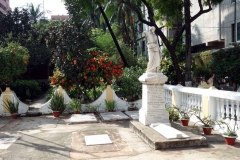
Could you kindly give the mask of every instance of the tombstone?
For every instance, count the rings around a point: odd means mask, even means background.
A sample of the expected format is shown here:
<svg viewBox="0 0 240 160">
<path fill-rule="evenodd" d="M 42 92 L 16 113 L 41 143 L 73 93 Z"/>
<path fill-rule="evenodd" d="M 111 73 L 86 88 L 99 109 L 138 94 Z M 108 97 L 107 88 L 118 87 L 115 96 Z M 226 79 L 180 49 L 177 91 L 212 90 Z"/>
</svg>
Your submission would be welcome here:
<svg viewBox="0 0 240 160">
<path fill-rule="evenodd" d="M 140 122 L 145 125 L 149 125 L 155 123 L 160 123 L 169 124 L 169 115 L 165 108 L 165 98 L 164 89 L 163 85 L 164 85 L 168 78 L 164 75 L 161 73 L 150 73 L 148 72 L 139 77 L 139 80 L 142 84 L 142 107 L 139 111 L 139 122 Z"/>
</svg>

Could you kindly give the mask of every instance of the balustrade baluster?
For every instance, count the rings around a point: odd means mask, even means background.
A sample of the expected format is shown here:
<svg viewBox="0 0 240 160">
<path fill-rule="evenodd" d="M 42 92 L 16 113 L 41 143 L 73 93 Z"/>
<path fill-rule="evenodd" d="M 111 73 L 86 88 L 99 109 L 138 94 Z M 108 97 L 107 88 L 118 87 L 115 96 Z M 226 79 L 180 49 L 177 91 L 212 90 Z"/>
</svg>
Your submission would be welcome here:
<svg viewBox="0 0 240 160">
<path fill-rule="evenodd" d="M 240 129 L 240 101 L 235 101 L 236 103 L 236 115 L 237 121 L 237 125 Z"/>
<path fill-rule="evenodd" d="M 221 111 L 221 115 L 220 119 L 221 119 L 225 118 L 225 114 L 224 103 L 224 99 L 220 98 L 220 103 L 221 109 L 220 113 Z"/>
<path fill-rule="evenodd" d="M 220 102 L 220 98 L 216 98 L 217 104 L 217 110 L 216 108 L 217 113 L 216 120 L 220 120 L 221 118 L 221 109 Z"/>
<path fill-rule="evenodd" d="M 230 124 L 233 126 L 235 123 L 235 115 L 236 117 L 235 112 L 235 101 L 231 100 L 230 102 L 231 104 L 231 108 L 230 106 L 231 111 L 230 114 L 231 112 L 230 116 L 231 114 L 230 118 L 231 116 Z"/>
</svg>

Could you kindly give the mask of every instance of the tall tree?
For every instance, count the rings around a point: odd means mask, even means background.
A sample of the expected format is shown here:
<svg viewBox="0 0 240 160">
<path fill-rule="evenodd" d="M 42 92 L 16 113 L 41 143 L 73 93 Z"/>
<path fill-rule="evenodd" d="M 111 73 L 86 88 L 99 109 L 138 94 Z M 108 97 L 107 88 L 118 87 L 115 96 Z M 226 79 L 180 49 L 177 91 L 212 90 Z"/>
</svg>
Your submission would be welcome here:
<svg viewBox="0 0 240 160">
<path fill-rule="evenodd" d="M 98 6 L 99 9 L 101 13 L 109 31 L 111 35 L 121 57 L 123 62 L 126 67 L 130 67 L 129 66 L 126 60 L 118 43 L 116 36 L 114 34 L 108 19 L 106 14 L 105 13 L 104 8 L 103 6 L 105 1 L 103 0 L 84 1 L 82 1 L 84 0 L 63 0 L 66 2 L 67 8 L 69 12 L 70 13 L 74 16 L 79 16 L 80 11 L 84 11 L 83 14 L 85 11 L 85 14 L 90 11 L 90 10 L 94 8 L 93 6 Z"/>
<path fill-rule="evenodd" d="M 194 15 L 189 15 L 190 0 L 167 0 L 169 1 L 163 0 L 119 0 L 123 3 L 127 5 L 137 14 L 139 21 L 147 25 L 156 27 L 156 33 L 162 40 L 166 47 L 169 51 L 174 67 L 176 73 L 178 78 L 178 82 L 184 84 L 183 76 L 178 63 L 178 60 L 175 53 L 177 44 L 181 38 L 181 37 L 187 26 L 188 30 L 188 34 L 192 34 L 189 29 L 191 23 L 203 14 L 208 12 L 212 10 L 212 6 L 220 3 L 224 0 L 196 0 L 199 7 L 199 11 Z M 169 41 L 161 29 L 165 26 L 158 27 L 157 22 L 159 20 L 163 20 L 167 22 L 165 25 L 172 25 L 177 22 L 182 22 L 182 25 L 177 25 L 172 41 Z M 147 9 L 148 15 L 148 19 L 145 19 L 144 15 L 139 8 L 139 4 L 144 5 Z M 191 64 L 191 60 L 189 58 L 191 54 L 187 53 L 188 60 L 186 61 Z M 187 70 L 192 65 L 187 64 Z M 182 13 L 183 8 L 187 15 Z M 188 81 L 191 76 L 186 76 Z M 187 71 L 187 75 L 191 72 Z M 186 20 L 184 24 L 184 17 Z M 191 50 L 187 48 L 188 52 Z M 204 8 L 205 5 L 208 8 Z M 189 44 L 188 47 L 192 47 Z M 188 43 L 191 42 L 192 41 L 188 41 Z"/>
</svg>

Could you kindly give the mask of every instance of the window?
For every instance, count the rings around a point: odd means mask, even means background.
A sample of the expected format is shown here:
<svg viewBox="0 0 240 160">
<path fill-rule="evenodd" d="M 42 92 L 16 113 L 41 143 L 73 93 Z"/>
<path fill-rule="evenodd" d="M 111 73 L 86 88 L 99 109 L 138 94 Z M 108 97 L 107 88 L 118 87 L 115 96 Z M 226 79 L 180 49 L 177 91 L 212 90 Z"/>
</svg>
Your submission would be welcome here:
<svg viewBox="0 0 240 160">
<path fill-rule="evenodd" d="M 235 27 L 234 29 L 235 25 L 233 24 L 231 24 L 231 30 L 232 42 L 236 41 L 235 40 L 235 36 L 236 38 L 235 33 Z"/>
<path fill-rule="evenodd" d="M 231 0 L 231 3 L 234 3 L 235 1 L 236 0 Z"/>
<path fill-rule="evenodd" d="M 236 28 L 237 26 L 236 30 L 237 32 L 237 37 L 236 37 L 238 42 L 239 40 L 240 42 L 240 22 L 238 22 Z"/>
</svg>

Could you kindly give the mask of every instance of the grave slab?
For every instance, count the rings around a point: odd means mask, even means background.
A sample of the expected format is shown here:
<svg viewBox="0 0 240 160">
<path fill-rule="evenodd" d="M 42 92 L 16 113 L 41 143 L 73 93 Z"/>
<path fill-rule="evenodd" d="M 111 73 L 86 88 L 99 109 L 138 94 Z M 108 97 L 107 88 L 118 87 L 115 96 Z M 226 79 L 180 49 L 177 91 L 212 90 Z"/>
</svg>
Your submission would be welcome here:
<svg viewBox="0 0 240 160">
<path fill-rule="evenodd" d="M 139 111 L 125 111 L 125 114 L 130 117 L 130 118 L 134 120 L 138 120 L 139 118 Z"/>
<path fill-rule="evenodd" d="M 70 122 L 71 124 L 78 123 L 82 123 L 93 122 L 97 122 L 97 120 L 94 114 L 92 113 L 88 113 L 90 114 L 72 114 L 71 119 L 70 117 Z"/>
<path fill-rule="evenodd" d="M 94 135 L 84 136 L 86 145 L 95 145 L 104 144 L 108 144 L 112 143 L 112 142 L 108 135 L 106 134 L 102 134 L 104 135 Z"/>
<path fill-rule="evenodd" d="M 124 120 L 129 120 L 130 118 L 121 112 L 119 111 L 115 112 L 112 112 L 100 113 L 100 117 L 101 117 L 103 121 L 109 121 Z"/>
<path fill-rule="evenodd" d="M 170 126 L 163 124 L 159 124 L 155 126 L 149 126 L 159 133 L 165 137 L 165 138 L 170 139 L 186 138 L 189 138 L 189 136 L 178 130 Z"/>
<path fill-rule="evenodd" d="M 14 137 L 10 138 L 0 138 L 0 150 L 8 149 L 8 147 L 10 147 L 12 143 L 13 143 L 19 138 L 17 137 Z"/>
</svg>

